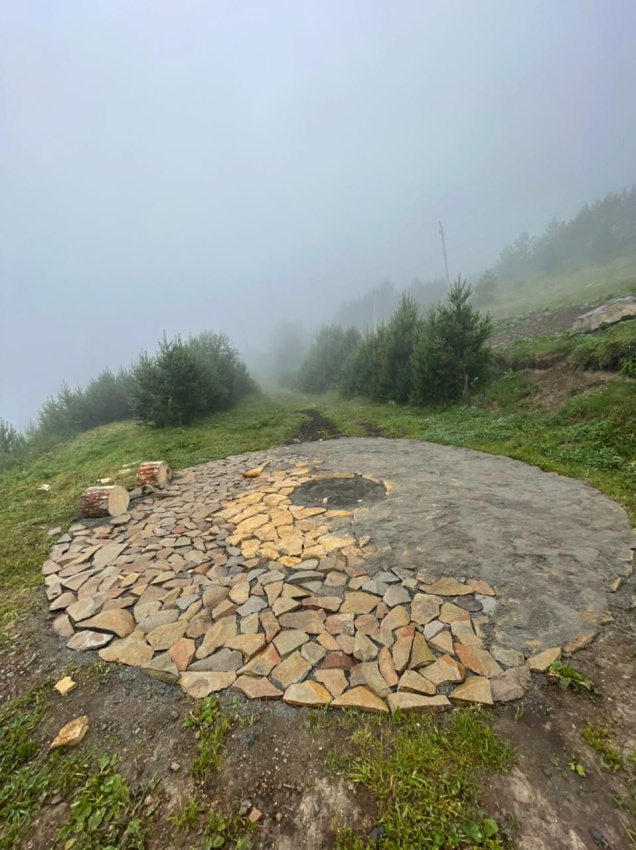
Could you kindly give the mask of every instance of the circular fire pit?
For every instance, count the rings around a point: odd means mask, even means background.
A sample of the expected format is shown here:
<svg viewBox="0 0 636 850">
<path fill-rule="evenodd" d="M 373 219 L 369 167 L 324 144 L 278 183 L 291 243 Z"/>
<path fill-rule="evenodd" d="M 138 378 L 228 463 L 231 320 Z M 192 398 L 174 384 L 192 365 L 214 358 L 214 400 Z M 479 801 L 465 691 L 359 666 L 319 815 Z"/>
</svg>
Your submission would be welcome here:
<svg viewBox="0 0 636 850">
<path fill-rule="evenodd" d="M 364 476 L 350 474 L 344 474 L 327 477 L 323 477 L 307 482 L 296 489 L 290 496 L 292 504 L 309 507 L 354 507 L 360 504 L 373 504 L 381 500 L 386 494 L 386 487 L 380 482 Z"/>
</svg>

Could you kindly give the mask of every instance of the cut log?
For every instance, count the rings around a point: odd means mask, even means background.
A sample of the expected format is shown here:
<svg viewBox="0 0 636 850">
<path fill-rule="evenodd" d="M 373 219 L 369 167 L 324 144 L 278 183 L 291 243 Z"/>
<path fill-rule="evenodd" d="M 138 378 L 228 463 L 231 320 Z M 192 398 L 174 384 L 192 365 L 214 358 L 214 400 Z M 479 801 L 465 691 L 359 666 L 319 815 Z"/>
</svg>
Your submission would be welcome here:
<svg viewBox="0 0 636 850">
<path fill-rule="evenodd" d="M 170 483 L 172 476 L 172 471 L 167 462 L 161 461 L 155 462 L 144 462 L 138 468 L 136 475 L 136 482 L 138 486 L 151 485 L 160 488 L 164 488 Z"/>
<path fill-rule="evenodd" d="M 108 516 L 119 516 L 127 511 L 129 504 L 129 496 L 127 490 L 121 486 L 109 486 L 90 487 L 81 494 L 80 509 L 83 516 L 93 518 Z"/>
</svg>

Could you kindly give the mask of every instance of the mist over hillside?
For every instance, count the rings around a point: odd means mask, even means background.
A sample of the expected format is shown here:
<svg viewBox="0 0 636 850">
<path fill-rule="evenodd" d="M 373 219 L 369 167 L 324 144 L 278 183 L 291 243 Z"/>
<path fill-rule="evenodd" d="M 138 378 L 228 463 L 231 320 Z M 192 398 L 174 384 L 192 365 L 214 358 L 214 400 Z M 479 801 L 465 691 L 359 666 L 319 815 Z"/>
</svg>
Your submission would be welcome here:
<svg viewBox="0 0 636 850">
<path fill-rule="evenodd" d="M 0 414 L 22 427 L 62 382 L 84 385 L 104 368 L 129 367 L 141 350 L 152 350 L 165 331 L 169 338 L 210 331 L 227 333 L 251 366 L 261 365 L 280 324 L 293 324 L 304 339 L 328 320 L 373 322 L 365 294 L 376 286 L 376 321 L 407 287 L 420 303 L 435 300 L 446 277 L 438 224 L 445 227 L 450 278 L 461 273 L 474 283 L 485 269 L 496 267 L 502 246 L 513 246 L 498 282 L 525 279 L 513 298 L 515 309 L 528 309 L 531 275 L 567 275 L 567 262 L 580 266 L 582 277 L 564 288 L 587 287 L 589 266 L 624 249 L 611 241 L 594 245 L 594 256 L 565 261 L 517 239 L 520 233 L 541 233 L 552 218 L 568 222 L 583 205 L 633 184 L 636 113 L 630 108 L 636 64 L 631 35 L 636 25 L 634 4 L 616 0 L 608 11 L 600 4 L 544 4 L 522 8 L 499 2 L 485 6 L 460 0 L 441 6 L 408 0 L 395 10 L 384 4 L 247 3 L 234 7 L 196 2 L 84 4 L 75 1 L 34 10 L 29 3 L 5 3 L 0 9 L 0 147 L 5 178 L 0 199 L 0 271 L 2 307 Z M 628 273 L 614 269 L 619 284 Z"/>
</svg>

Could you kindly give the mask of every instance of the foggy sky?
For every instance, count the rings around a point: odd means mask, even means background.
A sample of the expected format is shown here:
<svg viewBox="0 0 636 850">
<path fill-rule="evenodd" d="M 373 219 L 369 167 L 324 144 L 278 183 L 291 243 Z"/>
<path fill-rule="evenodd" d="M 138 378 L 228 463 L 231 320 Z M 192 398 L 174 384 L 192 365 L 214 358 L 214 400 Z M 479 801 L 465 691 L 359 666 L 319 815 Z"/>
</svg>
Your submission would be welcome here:
<svg viewBox="0 0 636 850">
<path fill-rule="evenodd" d="M 631 0 L 514 2 L 399 0 L 233 0 L 229 2 L 186 0 L 0 0 L 0 416 L 22 426 L 63 379 L 83 382 L 103 367 L 129 363 L 141 348 L 153 348 L 162 333 L 225 329 L 244 352 L 258 349 L 278 318 L 293 318 L 311 329 L 341 301 L 389 277 L 398 287 L 443 272 L 436 221 L 446 224 L 451 274 L 476 272 L 494 262 L 501 248 L 524 230 L 541 230 L 552 216 L 571 217 L 583 203 L 636 181 L 636 50 L 636 4 Z"/>
</svg>

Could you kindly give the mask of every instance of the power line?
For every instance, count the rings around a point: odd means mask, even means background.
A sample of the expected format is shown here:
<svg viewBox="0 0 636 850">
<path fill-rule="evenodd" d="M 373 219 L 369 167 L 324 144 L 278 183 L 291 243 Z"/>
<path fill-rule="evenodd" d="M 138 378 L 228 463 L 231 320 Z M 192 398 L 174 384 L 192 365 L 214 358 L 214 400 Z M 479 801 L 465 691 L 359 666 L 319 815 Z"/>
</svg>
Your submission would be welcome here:
<svg viewBox="0 0 636 850">
<path fill-rule="evenodd" d="M 439 232 L 441 237 L 445 268 L 447 285 L 450 290 L 450 280 L 445 239 L 445 234 L 443 226 L 440 220 L 439 225 Z"/>
</svg>

